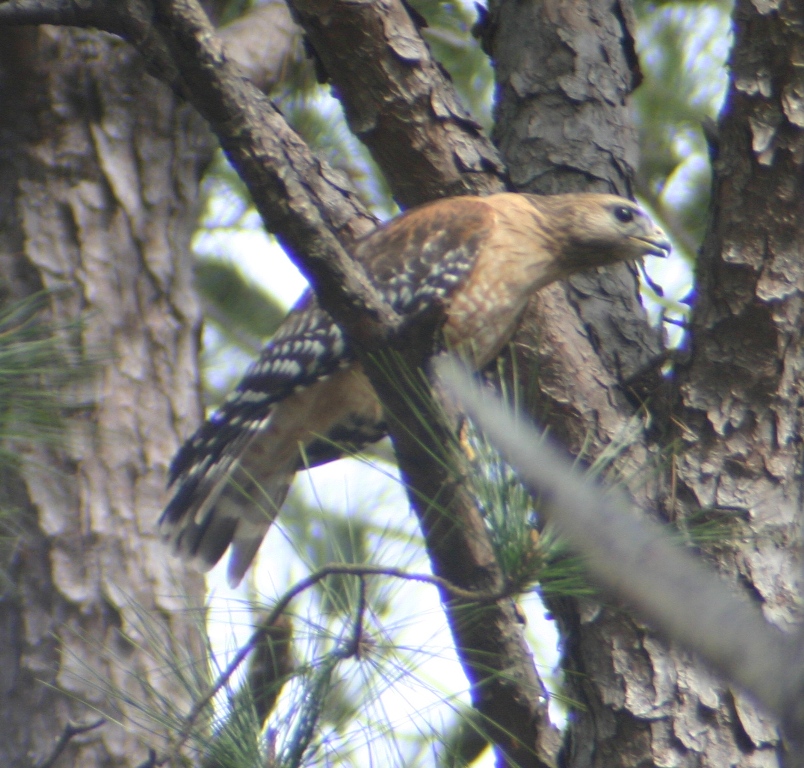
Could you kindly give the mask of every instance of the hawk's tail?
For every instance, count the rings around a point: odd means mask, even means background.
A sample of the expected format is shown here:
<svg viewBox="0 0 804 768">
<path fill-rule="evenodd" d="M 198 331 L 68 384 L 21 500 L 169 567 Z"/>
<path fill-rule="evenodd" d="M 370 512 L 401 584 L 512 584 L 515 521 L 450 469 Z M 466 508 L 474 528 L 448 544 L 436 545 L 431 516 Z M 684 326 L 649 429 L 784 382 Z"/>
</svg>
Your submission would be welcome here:
<svg viewBox="0 0 804 768">
<path fill-rule="evenodd" d="M 227 574 L 230 585 L 236 586 L 247 570 L 286 497 L 298 464 L 297 454 L 259 467 L 259 477 L 242 463 L 256 435 L 245 430 L 233 440 L 230 434 L 223 450 L 214 452 L 202 434 L 208 426 L 208 421 L 179 453 L 171 468 L 171 483 L 178 483 L 176 491 L 159 521 L 160 532 L 182 558 L 193 561 L 203 570 L 209 570 L 218 562 L 231 543 L 231 551 Z"/>
</svg>

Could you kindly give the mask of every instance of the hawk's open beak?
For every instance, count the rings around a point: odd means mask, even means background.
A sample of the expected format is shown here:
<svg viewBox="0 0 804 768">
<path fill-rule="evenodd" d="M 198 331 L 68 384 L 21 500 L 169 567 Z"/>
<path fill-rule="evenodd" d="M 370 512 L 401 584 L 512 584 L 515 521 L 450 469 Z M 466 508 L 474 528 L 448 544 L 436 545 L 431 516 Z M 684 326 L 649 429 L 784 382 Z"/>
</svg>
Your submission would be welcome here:
<svg viewBox="0 0 804 768">
<path fill-rule="evenodd" d="M 645 255 L 654 256 L 662 258 L 667 258 L 672 250 L 669 240 L 663 235 L 658 235 L 654 238 L 632 238 L 649 247 L 645 250 Z"/>
</svg>

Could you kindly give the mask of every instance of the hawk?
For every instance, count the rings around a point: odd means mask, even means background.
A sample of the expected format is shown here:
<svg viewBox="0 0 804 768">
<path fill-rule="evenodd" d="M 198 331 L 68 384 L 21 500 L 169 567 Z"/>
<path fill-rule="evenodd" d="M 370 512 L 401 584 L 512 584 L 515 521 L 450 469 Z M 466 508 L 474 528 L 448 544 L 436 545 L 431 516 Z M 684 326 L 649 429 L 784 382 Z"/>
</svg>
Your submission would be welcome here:
<svg viewBox="0 0 804 768">
<path fill-rule="evenodd" d="M 342 331 L 309 292 L 293 310 L 223 404 L 180 449 L 170 467 L 169 484 L 177 487 L 161 518 L 159 527 L 179 555 L 197 560 L 203 569 L 213 567 L 231 544 L 228 579 L 234 586 L 242 579 L 284 501 L 295 473 L 364 447 L 386 435 L 382 406 Z M 671 248 L 665 234 L 636 203 L 618 196 L 598 194 L 540 195 L 504 193 L 481 198 L 468 196 L 443 199 L 412 209 L 385 223 L 354 245 L 353 253 L 390 306 L 401 315 L 416 313 L 439 301 L 444 313 L 443 338 L 449 347 L 467 352 L 478 369 L 490 362 L 509 340 L 531 295 L 548 284 L 579 271 L 651 255 L 666 255 Z"/>
</svg>

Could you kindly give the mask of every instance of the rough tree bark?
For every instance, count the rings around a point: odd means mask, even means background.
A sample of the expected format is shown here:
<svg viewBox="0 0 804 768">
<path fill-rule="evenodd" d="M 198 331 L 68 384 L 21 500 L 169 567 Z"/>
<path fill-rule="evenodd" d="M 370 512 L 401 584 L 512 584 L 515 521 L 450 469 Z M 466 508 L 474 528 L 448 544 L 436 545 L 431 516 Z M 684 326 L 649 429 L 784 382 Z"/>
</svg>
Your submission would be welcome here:
<svg viewBox="0 0 804 768">
<path fill-rule="evenodd" d="M 718 566 L 732 582 L 760 605 L 767 619 L 790 631 L 802 620 L 801 512 L 802 508 L 802 387 L 804 369 L 802 290 L 804 272 L 804 81 L 799 64 L 804 54 L 804 9 L 799 2 L 757 3 L 739 1 L 733 11 L 735 39 L 731 54 L 729 91 L 719 122 L 719 145 L 716 149 L 711 216 L 698 267 L 699 297 L 692 317 L 690 358 L 679 374 L 675 436 L 682 444 L 675 462 L 677 483 L 666 497 L 666 514 L 673 518 L 699 509 L 722 508 L 744 515 L 747 531 L 740 546 L 717 557 Z M 777 766 L 779 742 L 774 726 L 739 694 L 716 684 L 674 654 L 660 654 L 654 659 L 652 688 L 661 690 L 674 719 L 655 730 L 656 754 L 679 765 L 698 765 Z"/>
<path fill-rule="evenodd" d="M 737 4 L 730 94 L 723 113 L 710 228 L 701 257 L 698 299 L 690 332 L 690 360 L 678 373 L 678 400 L 665 401 L 654 376 L 642 377 L 636 394 L 627 385 L 657 350 L 654 339 L 642 330 L 618 289 L 608 290 L 613 271 L 607 271 L 603 293 L 610 297 L 611 319 L 599 324 L 576 299 L 582 280 L 573 280 L 566 294 L 585 322 L 593 321 L 592 348 L 582 333 L 552 333 L 556 290 L 540 297 L 549 311 L 534 315 L 540 339 L 540 391 L 550 399 L 547 419 L 571 446 L 592 436 L 592 450 L 614 438 L 630 411 L 626 400 L 647 393 L 655 430 L 637 440 L 622 460 L 632 468 L 679 440 L 678 457 L 657 465 L 666 467 L 665 485 L 632 488 L 639 503 L 674 520 L 713 507 L 746 513 L 749 523 L 746 541 L 732 553 L 718 552 L 716 562 L 732 583 L 758 601 L 770 619 L 787 628 L 800 618 L 800 370 L 802 365 L 800 301 L 802 194 L 801 78 L 795 65 L 802 52 L 800 4 L 761 5 L 747 2 Z M 582 704 L 570 719 L 562 766 L 778 766 L 779 740 L 774 727 L 743 695 L 722 686 L 677 649 L 670 649 L 622 612 L 590 602 L 563 601 L 553 606 L 563 630 L 567 693 Z M 594 20 L 597 37 L 614 40 L 594 3 L 585 17 L 577 4 L 541 4 L 540 36 L 553 20 L 561 24 L 555 50 L 539 36 L 534 53 L 553 65 L 513 73 L 497 68 L 531 119 L 509 111 L 496 130 L 502 149 L 525 183 L 534 178 L 544 192 L 572 188 L 577 181 L 565 166 L 586 158 L 580 147 L 571 152 L 574 135 L 601 147 L 617 146 L 616 132 L 601 140 L 615 123 L 587 118 L 589 93 L 603 93 L 601 102 L 616 111 L 617 80 L 611 80 L 611 48 L 603 71 L 580 64 L 592 48 L 580 45 Z M 513 19 L 532 8 L 502 3 L 496 43 L 509 31 L 512 50 L 526 25 Z M 582 170 L 586 179 L 599 176 L 601 156 L 596 151 Z M 508 152 L 507 140 L 519 125 L 525 127 Z M 539 101 L 550 104 L 550 121 L 537 117 L 546 114 Z M 619 323 L 623 308 L 630 320 Z"/>
<path fill-rule="evenodd" d="M 19 475 L 2 478 L 3 505 L 18 510 L 21 538 L 8 564 L 9 586 L 0 597 L 0 765 L 27 768 L 45 761 L 69 722 L 82 725 L 107 712 L 129 725 L 141 719 L 135 708 L 108 694 L 109 685 L 143 701 L 147 685 L 180 705 L 189 698 L 148 647 L 156 639 L 181 660 L 188 651 L 203 652 L 195 631 L 202 616 L 188 613 L 184 599 L 203 605 L 203 580 L 169 557 L 156 535 L 156 522 L 165 498 L 166 468 L 180 440 L 200 418 L 197 359 L 199 308 L 192 286 L 189 240 L 196 223 L 200 173 L 212 150 L 209 131 L 194 111 L 145 74 L 141 58 L 127 44 L 110 36 L 76 30 L 45 27 L 0 30 L 1 154 L 0 250 L 4 301 L 18 300 L 42 289 L 51 289 L 50 313 L 57 324 L 82 320 L 80 346 L 99 363 L 90 385 L 76 394 L 82 408 L 69 421 L 63 447 L 22 447 L 26 460 Z M 60 765 L 133 767 L 144 762 L 154 734 L 118 726 L 110 719 L 103 726 L 72 739 L 60 759 Z M 152 638 L 142 631 L 140 611 L 147 612 Z"/>
</svg>

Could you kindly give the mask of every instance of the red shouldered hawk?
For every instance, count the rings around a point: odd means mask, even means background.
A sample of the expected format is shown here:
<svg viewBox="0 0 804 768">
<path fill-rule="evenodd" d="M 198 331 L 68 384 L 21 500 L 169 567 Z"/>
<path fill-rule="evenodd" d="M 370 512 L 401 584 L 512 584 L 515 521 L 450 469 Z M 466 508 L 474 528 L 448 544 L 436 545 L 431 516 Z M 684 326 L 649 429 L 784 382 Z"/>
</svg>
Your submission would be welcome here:
<svg viewBox="0 0 804 768">
<path fill-rule="evenodd" d="M 232 544 L 228 575 L 231 584 L 240 582 L 284 500 L 293 477 L 304 461 L 314 466 L 362 448 L 386 435 L 382 406 L 340 329 L 309 293 L 291 313 L 237 387 L 179 451 L 170 467 L 170 483 L 178 486 L 160 521 L 161 529 L 181 556 L 198 559 L 202 567 L 211 568 Z M 358 242 L 352 251 L 389 304 L 401 315 L 413 313 L 435 302 L 442 303 L 445 315 L 444 334 L 447 345 L 467 351 L 479 369 L 492 360 L 510 338 L 531 295 L 547 284 L 581 270 L 650 255 L 666 255 L 671 248 L 665 235 L 635 203 L 616 196 L 595 194 L 537 195 L 505 193 L 482 198 L 461 197 L 439 200 L 399 215 Z"/>
</svg>

